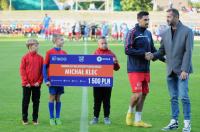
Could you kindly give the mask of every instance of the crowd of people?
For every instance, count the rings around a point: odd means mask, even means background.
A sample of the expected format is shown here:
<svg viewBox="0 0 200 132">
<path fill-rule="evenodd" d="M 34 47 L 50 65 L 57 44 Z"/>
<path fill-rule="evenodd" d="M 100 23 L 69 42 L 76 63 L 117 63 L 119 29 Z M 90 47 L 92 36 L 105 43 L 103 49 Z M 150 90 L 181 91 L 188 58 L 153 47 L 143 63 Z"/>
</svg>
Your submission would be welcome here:
<svg viewBox="0 0 200 132">
<path fill-rule="evenodd" d="M 129 30 L 130 29 L 136 25 L 133 23 L 127 23 L 123 22 L 119 23 L 113 22 L 114 23 L 109 23 L 105 21 L 101 22 L 97 22 L 97 23 L 81 21 L 79 22 L 66 22 L 57 20 L 53 21 L 52 20 L 46 13 L 45 16 L 42 22 L 23 22 L 25 23 L 20 22 L 0 23 L 0 36 L 17 36 L 34 37 L 38 37 L 43 38 L 48 40 L 52 40 L 53 33 L 54 34 L 59 34 L 63 35 L 69 40 L 77 40 L 75 41 L 84 40 L 96 40 L 101 37 L 105 37 L 111 40 L 117 40 L 121 41 L 125 40 L 125 38 Z M 160 36 L 168 27 L 167 25 L 163 24 L 152 24 L 150 27 L 153 37 L 156 41 L 159 41 L 160 37 Z M 191 25 L 190 27 L 193 31 L 195 36 L 200 36 L 200 26 L 196 25 Z"/>
<path fill-rule="evenodd" d="M 82 22 L 70 22 L 56 21 L 52 21 L 50 17 L 47 14 L 42 22 L 30 22 L 22 23 L 18 22 L 13 22 L 5 24 L 0 24 L 0 35 L 23 36 L 27 37 L 31 37 L 35 36 L 50 40 L 52 39 L 53 34 L 59 34 L 63 35 L 69 40 L 75 40 L 77 41 L 82 40 L 96 40 L 100 37 L 105 37 L 109 38 L 113 40 L 124 40 L 127 33 L 130 27 L 131 26 L 125 23 L 113 23 L 111 24 L 106 22 L 90 23 L 84 21 Z"/>
</svg>

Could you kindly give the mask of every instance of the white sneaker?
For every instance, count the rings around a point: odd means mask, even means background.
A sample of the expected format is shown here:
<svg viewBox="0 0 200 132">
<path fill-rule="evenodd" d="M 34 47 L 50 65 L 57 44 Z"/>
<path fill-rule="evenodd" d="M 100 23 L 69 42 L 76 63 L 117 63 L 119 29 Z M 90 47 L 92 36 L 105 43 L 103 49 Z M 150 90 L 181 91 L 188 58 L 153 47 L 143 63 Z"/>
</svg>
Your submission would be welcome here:
<svg viewBox="0 0 200 132">
<path fill-rule="evenodd" d="M 92 117 L 94 118 L 90 121 L 90 125 L 94 125 L 98 123 L 98 118 L 96 117 Z"/>
<path fill-rule="evenodd" d="M 109 117 L 105 117 L 104 120 L 104 124 L 109 125 L 111 124 L 110 118 Z"/>
<path fill-rule="evenodd" d="M 175 130 L 178 128 L 178 121 L 174 119 L 171 119 L 170 123 L 165 127 L 161 129 L 164 131 Z"/>
<path fill-rule="evenodd" d="M 190 120 L 184 120 L 184 129 L 183 127 L 182 132 L 190 132 L 191 130 L 191 125 Z"/>
</svg>

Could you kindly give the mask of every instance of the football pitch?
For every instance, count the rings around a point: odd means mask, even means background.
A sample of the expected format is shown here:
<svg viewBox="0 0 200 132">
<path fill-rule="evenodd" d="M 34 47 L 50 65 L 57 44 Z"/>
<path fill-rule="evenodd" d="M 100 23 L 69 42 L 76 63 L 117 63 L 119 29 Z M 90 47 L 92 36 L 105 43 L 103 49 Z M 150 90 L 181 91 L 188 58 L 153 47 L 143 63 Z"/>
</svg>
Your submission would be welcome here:
<svg viewBox="0 0 200 132">
<path fill-rule="evenodd" d="M 91 126 L 89 123 L 93 116 L 93 93 L 92 88 L 88 88 L 85 94 L 83 94 L 83 88 L 79 87 L 65 87 L 65 94 L 63 94 L 61 98 L 62 104 L 61 117 L 63 124 L 60 126 L 49 126 L 48 99 L 48 88 L 43 83 L 41 90 L 41 94 L 39 116 L 39 125 L 35 126 L 31 124 L 32 116 L 32 103 L 29 104 L 29 120 L 30 124 L 24 127 L 21 122 L 21 110 L 22 90 L 19 72 L 19 67 L 21 58 L 27 51 L 25 44 L 26 39 L 22 38 L 0 38 L 0 132 L 52 132 L 56 131 L 63 132 L 77 132 L 81 131 L 98 132 L 160 132 L 162 127 L 168 124 L 170 119 L 170 102 L 166 82 L 166 68 L 165 64 L 159 61 L 155 62 L 151 62 L 151 76 L 150 93 L 147 98 L 145 103 L 142 117 L 144 121 L 151 123 L 153 127 L 149 129 L 126 126 L 125 121 L 126 113 L 128 109 L 131 90 L 128 80 L 126 65 L 126 56 L 124 53 L 124 48 L 122 43 L 111 41 L 109 48 L 116 54 L 121 66 L 120 70 L 114 73 L 114 85 L 111 100 L 111 112 L 110 116 L 112 124 L 108 126 L 103 123 L 103 110 L 101 107 L 100 120 L 99 124 Z M 193 56 L 193 61 L 194 73 L 190 76 L 189 87 L 189 93 L 191 101 L 192 113 L 192 132 L 200 132 L 198 123 L 200 122 L 200 42 L 196 41 L 194 45 Z M 76 42 L 72 42 L 66 41 L 63 49 L 67 51 L 70 54 L 84 54 L 86 50 L 83 50 L 86 48 L 88 54 L 92 54 L 97 47 L 97 42 L 88 42 L 85 48 L 84 41 Z M 52 41 L 40 41 L 39 53 L 44 56 L 47 50 L 53 47 Z M 183 120 L 182 108 L 180 104 L 180 109 L 179 128 L 176 132 L 182 132 Z M 83 101 L 84 97 L 82 95 L 86 95 L 86 102 Z M 159 48 L 159 43 L 155 45 Z M 87 118 L 82 118 L 86 114 Z M 83 102 L 87 105 L 82 105 Z"/>
</svg>

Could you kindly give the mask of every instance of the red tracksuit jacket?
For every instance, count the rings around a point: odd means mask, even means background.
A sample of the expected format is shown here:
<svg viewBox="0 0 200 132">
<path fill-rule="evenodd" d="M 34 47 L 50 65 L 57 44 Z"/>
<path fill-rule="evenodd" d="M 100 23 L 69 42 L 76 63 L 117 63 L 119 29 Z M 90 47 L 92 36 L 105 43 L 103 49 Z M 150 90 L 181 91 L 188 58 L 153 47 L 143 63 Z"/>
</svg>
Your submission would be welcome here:
<svg viewBox="0 0 200 132">
<path fill-rule="evenodd" d="M 94 52 L 95 55 L 112 55 L 114 59 L 115 58 L 117 61 L 118 62 L 114 64 L 114 70 L 116 71 L 120 69 L 120 65 L 119 65 L 116 55 L 110 50 L 108 49 L 104 50 L 99 48 L 95 50 L 97 51 Z"/>
<path fill-rule="evenodd" d="M 43 63 L 43 57 L 35 52 L 30 52 L 26 54 L 22 57 L 20 67 L 20 72 L 22 84 L 22 86 L 27 86 L 25 85 L 30 84 L 32 87 L 37 82 L 41 85 L 43 81 L 42 71 Z"/>
</svg>

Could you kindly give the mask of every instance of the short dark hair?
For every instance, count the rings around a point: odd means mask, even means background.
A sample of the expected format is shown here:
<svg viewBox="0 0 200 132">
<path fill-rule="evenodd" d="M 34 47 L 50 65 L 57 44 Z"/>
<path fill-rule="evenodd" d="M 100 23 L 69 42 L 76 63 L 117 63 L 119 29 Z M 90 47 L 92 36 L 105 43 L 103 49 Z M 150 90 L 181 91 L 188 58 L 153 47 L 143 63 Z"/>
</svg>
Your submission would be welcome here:
<svg viewBox="0 0 200 132">
<path fill-rule="evenodd" d="M 98 44 L 100 40 L 105 40 L 107 44 L 107 40 L 105 36 L 101 36 L 100 38 L 99 36 L 98 42 Z"/>
<path fill-rule="evenodd" d="M 137 19 L 140 19 L 144 16 L 148 16 L 149 14 L 149 12 L 145 11 L 140 11 L 137 15 Z"/>
<path fill-rule="evenodd" d="M 166 11 L 168 12 L 172 12 L 173 14 L 173 16 L 177 16 L 179 19 L 179 11 L 178 10 L 174 8 L 171 8 Z"/>
</svg>

